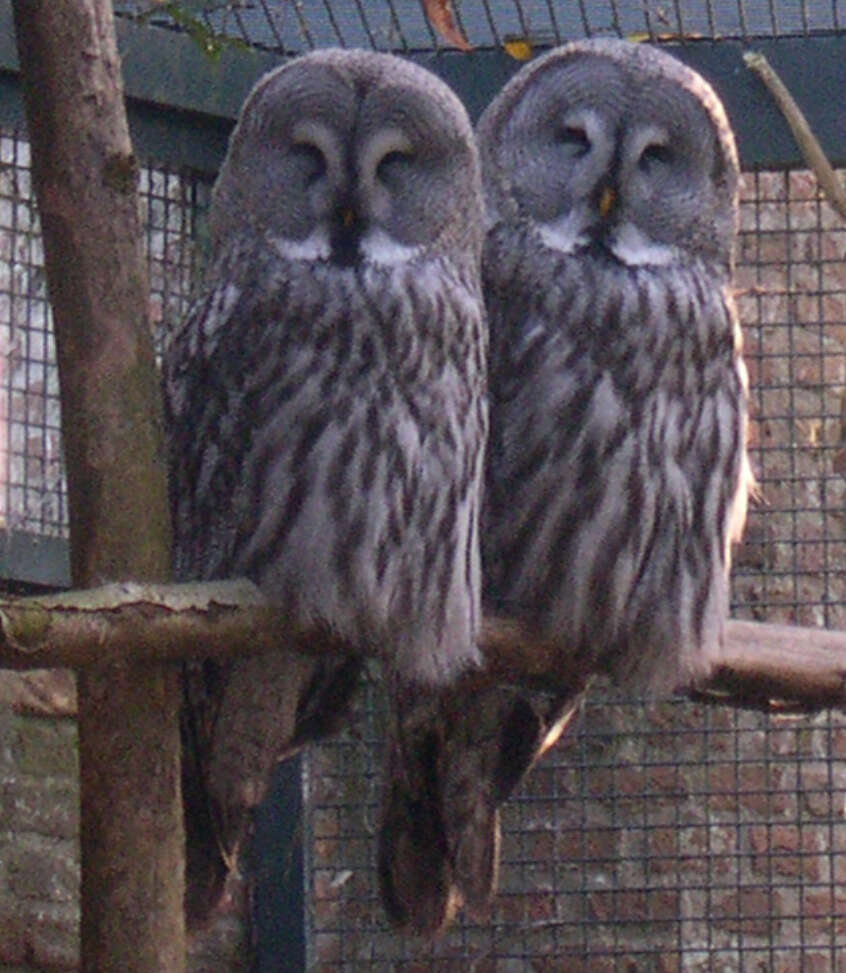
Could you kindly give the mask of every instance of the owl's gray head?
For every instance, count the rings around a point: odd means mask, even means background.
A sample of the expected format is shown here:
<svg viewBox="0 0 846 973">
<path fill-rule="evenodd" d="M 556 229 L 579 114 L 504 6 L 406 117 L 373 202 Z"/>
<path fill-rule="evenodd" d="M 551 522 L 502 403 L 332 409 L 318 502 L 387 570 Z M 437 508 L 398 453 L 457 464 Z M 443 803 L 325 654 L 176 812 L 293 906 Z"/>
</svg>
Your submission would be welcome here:
<svg viewBox="0 0 846 973">
<path fill-rule="evenodd" d="M 253 89 L 243 108 L 214 192 L 211 226 L 214 243 L 243 237 L 271 242 L 283 257 L 333 261 L 344 267 L 362 260 L 393 265 L 427 252 L 464 252 L 478 256 L 480 245 L 481 182 L 472 128 L 461 102 L 439 79 L 424 69 L 390 55 L 364 51 L 332 49 L 307 54 L 266 75 Z"/>
<path fill-rule="evenodd" d="M 528 220 L 551 248 L 569 253 L 594 245 L 603 246 L 626 265 L 674 263 L 680 251 L 727 267 L 731 265 L 739 174 L 734 138 L 721 103 L 711 87 L 696 73 L 659 49 L 619 40 L 596 39 L 573 43 L 554 50 L 524 68 L 493 101 L 479 121 L 478 134 L 490 220 Z"/>
</svg>

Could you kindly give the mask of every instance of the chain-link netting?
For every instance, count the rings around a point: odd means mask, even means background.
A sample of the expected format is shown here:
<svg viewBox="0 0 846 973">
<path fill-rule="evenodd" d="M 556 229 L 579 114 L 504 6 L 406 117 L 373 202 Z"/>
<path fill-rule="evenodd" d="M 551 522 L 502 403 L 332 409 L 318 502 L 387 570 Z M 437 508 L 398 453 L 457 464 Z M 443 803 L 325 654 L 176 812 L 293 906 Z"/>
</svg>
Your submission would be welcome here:
<svg viewBox="0 0 846 973">
<path fill-rule="evenodd" d="M 435 0 L 428 5 L 433 15 L 428 18 L 423 0 L 242 0 L 217 0 L 182 5 L 181 16 L 174 19 L 168 12 L 169 5 L 151 0 L 119 0 L 114 6 L 120 15 L 171 27 L 186 27 L 185 8 L 192 13 L 191 26 L 267 50 L 290 53 L 326 46 L 360 47 L 409 52 L 451 47 L 433 28 L 439 10 L 452 15 L 454 24 L 473 48 L 499 48 L 508 42 L 522 41 L 534 46 L 547 46 L 575 38 L 603 34 L 635 38 L 688 40 L 798 36 L 835 31 L 846 25 L 846 0 L 600 0 Z"/>
<path fill-rule="evenodd" d="M 30 184 L 29 147 L 25 139 L 13 131 L 0 130 L 0 528 L 44 535 L 67 534 L 67 505 L 61 458 L 59 386 L 39 226 Z M 208 182 L 160 169 L 142 167 L 139 186 L 150 279 L 150 315 L 153 326 L 178 319 L 187 309 L 195 259 L 195 222 L 207 206 Z"/>
<path fill-rule="evenodd" d="M 311 802 L 309 968 L 314 970 L 563 971 L 641 973 L 682 971 L 742 971 L 746 973 L 840 970 L 845 953 L 838 945 L 846 928 L 846 824 L 842 800 L 846 778 L 846 721 L 840 716 L 777 718 L 674 701 L 649 706 L 608 696 L 593 696 L 572 746 L 556 751 L 534 770 L 520 794 L 504 808 L 501 888 L 489 924 L 460 924 L 433 946 L 401 938 L 386 928 L 377 897 L 373 855 L 379 784 L 375 761 L 377 728 L 366 718 L 359 725 L 362 735 L 313 752 L 305 777 Z"/>
</svg>

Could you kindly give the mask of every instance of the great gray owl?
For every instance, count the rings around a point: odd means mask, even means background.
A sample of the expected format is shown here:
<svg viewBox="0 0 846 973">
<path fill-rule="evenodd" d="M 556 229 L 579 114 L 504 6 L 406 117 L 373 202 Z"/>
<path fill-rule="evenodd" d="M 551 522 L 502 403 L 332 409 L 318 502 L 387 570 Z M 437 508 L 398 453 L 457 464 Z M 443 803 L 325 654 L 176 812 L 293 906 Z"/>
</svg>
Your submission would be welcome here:
<svg viewBox="0 0 846 973">
<path fill-rule="evenodd" d="M 481 727 L 500 723 L 469 718 L 473 702 L 449 689 L 477 660 L 480 587 L 478 522 L 487 420 L 486 377 L 487 336 L 479 276 L 484 212 L 477 151 L 469 121 L 458 99 L 429 72 L 391 56 L 360 51 L 326 50 L 299 58 L 261 79 L 245 103 L 213 194 L 210 223 L 213 251 L 203 291 L 169 345 L 165 366 L 178 579 L 248 576 L 301 627 L 324 629 L 350 649 L 352 663 L 317 663 L 280 654 L 206 665 L 187 673 L 185 773 L 189 917 L 196 919 L 211 906 L 224 874 L 218 850 L 229 856 L 242 830 L 247 809 L 261 799 L 271 765 L 342 712 L 359 672 L 355 654 L 382 647 L 393 697 L 380 868 L 385 904 L 393 921 L 427 931 L 439 928 L 459 899 L 482 905 L 492 885 L 496 816 L 487 790 L 472 783 L 492 766 Z"/>
<path fill-rule="evenodd" d="M 581 673 L 605 672 L 623 684 L 671 688 L 693 675 L 720 651 L 728 608 L 729 549 L 742 530 L 751 480 L 746 451 L 747 381 L 731 289 L 739 175 L 734 138 L 716 94 L 702 78 L 663 51 L 618 40 L 604 39 L 570 43 L 526 66 L 489 105 L 477 128 L 490 223 L 483 258 L 483 278 L 491 332 L 490 384 L 491 426 L 482 535 L 486 597 L 492 610 L 522 620 L 538 638 L 559 644 Z"/>
</svg>

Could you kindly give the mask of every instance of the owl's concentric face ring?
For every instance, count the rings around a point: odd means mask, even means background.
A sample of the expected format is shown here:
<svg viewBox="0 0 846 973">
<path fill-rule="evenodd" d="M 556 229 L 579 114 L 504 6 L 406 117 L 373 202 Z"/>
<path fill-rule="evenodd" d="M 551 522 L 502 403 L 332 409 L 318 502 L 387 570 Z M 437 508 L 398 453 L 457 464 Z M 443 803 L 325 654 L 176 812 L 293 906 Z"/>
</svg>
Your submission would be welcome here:
<svg viewBox="0 0 846 973">
<path fill-rule="evenodd" d="M 491 219 L 521 216 L 534 222 L 550 247 L 566 253 L 598 243 L 624 264 L 672 263 L 679 248 L 692 244 L 700 254 L 706 250 L 728 264 L 735 230 L 735 204 L 739 176 L 736 151 L 726 116 L 714 92 L 699 76 L 661 51 L 621 41 L 597 40 L 574 43 L 555 50 L 522 70 L 503 90 L 479 122 L 479 133 Z"/>
<path fill-rule="evenodd" d="M 233 232 L 266 233 L 280 245 L 283 256 L 330 260 L 341 266 L 353 266 L 363 259 L 378 263 L 399 263 L 441 245 L 463 222 L 454 218 L 455 200 L 478 198 L 478 163 L 469 120 L 458 99 L 425 70 L 386 55 L 363 56 L 359 51 L 324 51 L 297 59 L 267 76 L 251 94 L 231 142 L 229 154 L 215 192 L 227 217 L 212 224 L 215 238 L 231 237 Z M 260 212 L 241 204 L 248 187 L 253 199 L 257 193 L 266 201 Z"/>
</svg>

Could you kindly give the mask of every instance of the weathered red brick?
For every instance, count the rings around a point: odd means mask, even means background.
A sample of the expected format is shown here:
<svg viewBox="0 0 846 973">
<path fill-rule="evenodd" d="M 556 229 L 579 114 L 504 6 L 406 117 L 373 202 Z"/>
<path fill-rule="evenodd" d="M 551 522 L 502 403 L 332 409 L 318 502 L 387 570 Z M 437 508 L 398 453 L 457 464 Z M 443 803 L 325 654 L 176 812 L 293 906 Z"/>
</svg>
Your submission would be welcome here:
<svg viewBox="0 0 846 973">
<path fill-rule="evenodd" d="M 738 790 L 738 769 L 735 764 L 725 763 L 720 763 L 709 766 L 708 771 L 708 794 L 703 796 L 703 802 L 711 812 L 721 812 L 736 813 L 739 799 Z"/>
<path fill-rule="evenodd" d="M 647 837 L 647 867 L 649 872 L 656 875 L 675 872 L 679 866 L 679 857 L 680 838 L 678 828 L 668 827 L 657 827 L 649 831 Z"/>
<path fill-rule="evenodd" d="M 674 766 L 652 766 L 647 769 L 646 777 L 650 793 L 650 801 L 654 801 L 658 797 L 665 798 L 682 799 L 687 796 L 686 791 L 682 783 L 678 769 Z"/>
<path fill-rule="evenodd" d="M 0 785 L 0 820 L 5 828 L 14 832 L 31 832 L 57 838 L 76 838 L 79 828 L 78 789 L 75 783 L 45 779 L 15 777 L 4 781 Z"/>
<path fill-rule="evenodd" d="M 10 966 L 22 966 L 27 957 L 26 918 L 21 915 L 16 903 L 3 899 L 0 903 L 0 963 Z"/>
<path fill-rule="evenodd" d="M 795 973 L 800 967 L 800 961 L 802 973 L 841 973 L 831 965 L 831 958 L 828 952 L 816 952 L 808 948 L 803 948 L 800 955 L 799 948 L 786 951 L 782 954 L 777 954 L 773 967 L 772 973 Z"/>
<path fill-rule="evenodd" d="M 22 773 L 40 777 L 59 777 L 74 778 L 78 771 L 76 727 L 72 721 L 47 718 L 15 716 L 12 721 L 12 752 L 14 760 Z"/>
<path fill-rule="evenodd" d="M 556 853 L 558 860 L 568 860 L 573 861 L 588 860 L 600 862 L 613 862 L 619 859 L 619 850 L 620 832 L 614 828 L 604 828 L 587 831 L 567 830 L 558 833 L 556 845 Z"/>
<path fill-rule="evenodd" d="M 678 919 L 681 914 L 682 902 L 680 893 L 674 889 L 650 890 L 647 906 L 649 916 L 651 921 L 665 921 L 670 922 Z"/>
<path fill-rule="evenodd" d="M 644 890 L 621 890 L 594 891 L 589 894 L 589 906 L 593 917 L 602 922 L 628 922 L 632 921 L 641 922 L 646 921 L 648 917 L 647 894 Z"/>
<path fill-rule="evenodd" d="M 757 853 L 752 859 L 753 870 L 758 874 L 773 875 L 804 879 L 815 882 L 821 880 L 822 864 L 820 857 L 821 847 L 818 832 L 789 825 L 772 825 L 758 824 L 747 829 L 750 848 Z"/>
<path fill-rule="evenodd" d="M 79 964 L 79 940 L 78 917 L 75 910 L 70 908 L 50 908 L 34 907 L 27 911 L 27 940 L 28 958 L 37 966 L 50 971 L 75 971 Z"/>
<path fill-rule="evenodd" d="M 7 879 L 11 892 L 20 899 L 31 899 L 70 903 L 77 902 L 79 891 L 79 869 L 76 846 L 70 841 L 49 842 L 40 838 L 37 842 L 29 841 L 12 848 L 8 854 L 6 863 Z"/>
<path fill-rule="evenodd" d="M 745 810 L 757 815 L 768 818 L 782 814 L 787 808 L 793 796 L 784 789 L 784 780 L 780 769 L 763 763 L 744 763 L 740 771 L 737 788 L 741 807 Z"/>
<path fill-rule="evenodd" d="M 742 888 L 731 892 L 713 895 L 710 919 L 717 926 L 739 934 L 767 936 L 771 934 L 773 926 L 780 912 L 780 898 L 777 890 L 772 891 L 758 888 Z"/>
<path fill-rule="evenodd" d="M 657 957 L 655 965 L 656 973 L 681 973 L 682 969 L 682 965 L 681 956 L 677 953 L 666 953 Z"/>
<path fill-rule="evenodd" d="M 807 892 L 802 899 L 802 909 L 805 920 L 804 927 L 807 935 L 814 937 L 828 934 L 833 926 L 835 932 L 839 935 L 846 933 L 846 893 L 837 889 L 832 892 L 825 890 L 817 892 Z"/>
</svg>

